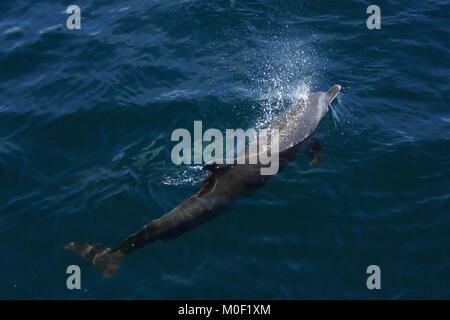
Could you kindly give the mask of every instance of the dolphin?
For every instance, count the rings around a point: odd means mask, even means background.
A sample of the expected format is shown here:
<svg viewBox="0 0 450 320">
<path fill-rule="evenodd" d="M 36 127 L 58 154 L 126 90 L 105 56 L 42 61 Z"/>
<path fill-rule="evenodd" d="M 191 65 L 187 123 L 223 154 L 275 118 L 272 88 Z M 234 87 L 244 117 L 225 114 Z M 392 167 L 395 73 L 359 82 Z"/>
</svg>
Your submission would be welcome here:
<svg viewBox="0 0 450 320">
<path fill-rule="evenodd" d="M 211 172 L 204 180 L 197 191 L 186 199 L 171 211 L 145 225 L 142 229 L 131 235 L 117 247 L 111 249 L 100 243 L 91 244 L 84 242 L 71 242 L 63 248 L 74 252 L 90 262 L 103 272 L 103 277 L 109 277 L 115 274 L 119 268 L 124 255 L 140 247 L 157 240 L 165 240 L 176 237 L 189 230 L 216 216 L 240 198 L 249 194 L 254 190 L 260 187 L 269 179 L 271 175 L 262 175 L 260 170 L 261 165 L 248 163 L 242 164 L 217 164 L 211 161 L 202 168 Z M 322 118 L 326 115 L 329 106 L 341 89 L 340 85 L 335 85 L 326 92 L 318 92 L 310 94 L 307 98 L 293 103 L 290 108 L 279 116 L 270 124 L 269 128 L 279 130 L 279 172 L 283 170 L 289 162 L 293 160 L 301 146 L 304 146 L 311 159 L 310 166 L 319 161 L 320 146 L 317 140 L 312 136 Z"/>
</svg>

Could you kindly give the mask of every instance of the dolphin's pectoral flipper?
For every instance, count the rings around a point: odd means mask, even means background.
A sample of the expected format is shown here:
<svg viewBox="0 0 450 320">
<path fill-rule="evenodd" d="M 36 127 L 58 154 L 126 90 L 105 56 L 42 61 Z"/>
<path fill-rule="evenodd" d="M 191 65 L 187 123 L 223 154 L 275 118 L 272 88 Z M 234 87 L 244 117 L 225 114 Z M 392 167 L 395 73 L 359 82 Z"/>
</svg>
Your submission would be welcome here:
<svg viewBox="0 0 450 320">
<path fill-rule="evenodd" d="M 63 248 L 79 255 L 100 269 L 103 273 L 103 277 L 109 277 L 115 274 L 120 266 L 124 253 L 119 250 L 114 251 L 100 243 L 91 244 L 84 242 L 71 242 Z"/>
<path fill-rule="evenodd" d="M 316 164 L 320 162 L 321 147 L 319 142 L 317 138 L 313 137 L 311 137 L 311 138 L 307 140 L 306 148 L 306 152 L 310 158 L 311 159 L 309 165 L 311 166 Z"/>
</svg>

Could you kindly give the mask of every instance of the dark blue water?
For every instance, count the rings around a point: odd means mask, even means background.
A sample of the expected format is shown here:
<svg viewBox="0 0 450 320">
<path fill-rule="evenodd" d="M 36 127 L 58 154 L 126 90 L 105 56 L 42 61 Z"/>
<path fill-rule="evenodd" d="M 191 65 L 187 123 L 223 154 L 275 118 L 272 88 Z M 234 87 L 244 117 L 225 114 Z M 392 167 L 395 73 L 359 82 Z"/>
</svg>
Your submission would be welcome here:
<svg viewBox="0 0 450 320">
<path fill-rule="evenodd" d="M 449 17 L 449 1 L 377 1 L 381 9 L 381 30 L 368 30 L 366 25 L 368 1 L 181 1 L 16 1 L 0 2 L 0 298 L 267 298 L 271 299 L 340 298 L 450 298 L 450 204 Z M 204 176 L 198 166 L 175 166 L 170 160 L 172 130 L 179 128 L 192 129 L 194 120 L 202 120 L 205 128 L 251 128 L 265 123 L 289 106 L 289 100 L 310 92 L 326 90 L 336 83 L 343 88 L 334 106 L 337 115 L 328 114 L 315 133 L 323 146 L 322 162 L 311 168 L 304 153 L 262 188 L 214 220 L 170 241 L 155 242 L 126 256 L 119 272 L 112 278 L 102 279 L 100 271 L 61 247 L 71 241 L 101 242 L 115 247 L 130 234 L 170 210 L 195 191 Z M 78 264 L 82 271 L 82 291 L 66 289 L 66 266 Z M 67 30 L 65 9 L 73 3 L 81 7 L 81 30 Z M 381 267 L 381 290 L 366 289 L 366 267 L 375 264 Z"/>
</svg>

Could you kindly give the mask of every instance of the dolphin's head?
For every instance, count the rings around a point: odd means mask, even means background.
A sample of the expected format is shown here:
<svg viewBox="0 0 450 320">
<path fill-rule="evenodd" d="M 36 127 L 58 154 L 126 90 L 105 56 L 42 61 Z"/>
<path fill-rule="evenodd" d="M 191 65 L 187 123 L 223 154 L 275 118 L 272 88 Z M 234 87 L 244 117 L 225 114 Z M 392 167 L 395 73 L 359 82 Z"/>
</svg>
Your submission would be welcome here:
<svg viewBox="0 0 450 320">
<path fill-rule="evenodd" d="M 331 103 L 340 91 L 341 86 L 335 85 L 326 92 L 316 92 L 308 95 L 307 99 L 297 102 L 290 108 L 271 123 L 271 128 L 279 130 L 280 134 L 279 149 L 284 150 L 296 145 L 304 140 L 314 132 L 321 120 L 326 114 Z"/>
<path fill-rule="evenodd" d="M 328 110 L 329 105 L 330 105 L 340 91 L 341 87 L 340 85 L 335 85 L 329 89 L 326 93 L 322 93 L 322 94 L 319 98 L 319 102 L 317 105 L 319 116 L 319 120 L 323 118 L 326 114 Z"/>
</svg>

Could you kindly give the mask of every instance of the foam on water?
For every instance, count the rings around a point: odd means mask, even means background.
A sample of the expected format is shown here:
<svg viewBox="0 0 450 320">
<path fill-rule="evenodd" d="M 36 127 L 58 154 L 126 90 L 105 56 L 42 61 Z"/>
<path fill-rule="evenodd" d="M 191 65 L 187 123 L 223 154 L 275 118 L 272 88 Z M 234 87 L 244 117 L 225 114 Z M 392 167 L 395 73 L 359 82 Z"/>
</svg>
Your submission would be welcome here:
<svg viewBox="0 0 450 320">
<path fill-rule="evenodd" d="M 319 82 L 322 77 L 323 64 L 326 60 L 319 57 L 314 46 L 309 42 L 303 39 L 309 39 L 314 38 L 314 34 L 292 34 L 288 32 L 271 36 L 269 41 L 264 42 L 258 54 L 259 62 L 256 74 L 253 78 L 256 100 L 253 108 L 258 115 L 255 121 L 254 127 L 259 128 L 267 127 L 279 114 L 291 106 L 294 102 L 306 99 Z"/>
<path fill-rule="evenodd" d="M 193 185 L 198 183 L 202 181 L 209 172 L 202 170 L 203 166 L 195 165 L 197 166 L 188 166 L 184 168 L 179 172 L 170 174 L 166 174 L 162 182 L 163 184 L 168 185 L 174 186 L 181 185 Z"/>
</svg>

